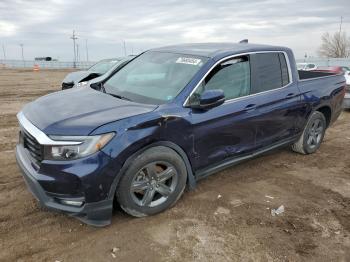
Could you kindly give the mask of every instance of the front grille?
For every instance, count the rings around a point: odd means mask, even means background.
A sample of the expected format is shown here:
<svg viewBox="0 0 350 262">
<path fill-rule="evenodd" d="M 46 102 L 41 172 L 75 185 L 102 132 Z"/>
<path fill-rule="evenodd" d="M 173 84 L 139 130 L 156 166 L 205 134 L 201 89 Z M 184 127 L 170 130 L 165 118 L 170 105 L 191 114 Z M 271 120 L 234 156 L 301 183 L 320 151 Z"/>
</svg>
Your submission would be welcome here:
<svg viewBox="0 0 350 262">
<path fill-rule="evenodd" d="M 42 145 L 40 145 L 36 139 L 26 131 L 23 129 L 21 129 L 20 134 L 20 142 L 23 143 L 24 148 L 26 148 L 31 156 L 37 164 L 41 164 L 40 163 L 43 159 L 43 149 Z"/>
<path fill-rule="evenodd" d="M 62 90 L 67 89 L 69 89 L 73 87 L 74 86 L 74 82 L 70 82 L 66 83 L 68 82 L 63 82 L 62 85 Z"/>
</svg>

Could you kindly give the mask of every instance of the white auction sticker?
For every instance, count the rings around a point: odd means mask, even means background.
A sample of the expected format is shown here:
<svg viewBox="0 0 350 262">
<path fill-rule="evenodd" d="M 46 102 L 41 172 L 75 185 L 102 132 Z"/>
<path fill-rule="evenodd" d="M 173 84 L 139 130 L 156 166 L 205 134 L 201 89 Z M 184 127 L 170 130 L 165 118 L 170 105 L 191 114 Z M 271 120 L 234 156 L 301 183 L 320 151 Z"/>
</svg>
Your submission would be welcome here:
<svg viewBox="0 0 350 262">
<path fill-rule="evenodd" d="M 176 63 L 188 64 L 193 65 L 199 65 L 201 63 L 201 59 L 194 58 L 184 57 L 179 57 L 176 61 Z"/>
</svg>

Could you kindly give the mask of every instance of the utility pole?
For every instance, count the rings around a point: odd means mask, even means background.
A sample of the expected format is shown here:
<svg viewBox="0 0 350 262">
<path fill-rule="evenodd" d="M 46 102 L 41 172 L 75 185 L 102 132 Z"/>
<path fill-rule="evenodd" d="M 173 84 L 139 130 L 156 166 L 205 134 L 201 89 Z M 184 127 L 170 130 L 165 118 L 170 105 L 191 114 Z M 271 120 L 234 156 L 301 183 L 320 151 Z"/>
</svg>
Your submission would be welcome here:
<svg viewBox="0 0 350 262">
<path fill-rule="evenodd" d="M 25 46 L 21 43 L 20 45 L 21 49 L 21 57 L 22 55 L 23 66 L 25 67 L 24 57 L 23 46 Z"/>
<path fill-rule="evenodd" d="M 79 50 L 78 55 L 78 61 L 81 62 L 81 52 L 79 48 L 79 44 L 77 45 L 78 47 L 78 52 Z"/>
<path fill-rule="evenodd" d="M 339 35 L 340 35 L 342 30 L 343 16 L 341 16 L 340 22 Z"/>
<path fill-rule="evenodd" d="M 5 46 L 6 45 L 2 44 L 3 54 L 4 60 L 6 60 L 6 57 Z"/>
<path fill-rule="evenodd" d="M 86 60 L 88 63 L 89 59 L 88 44 L 88 39 L 85 39 L 85 43 L 86 53 Z"/>
<path fill-rule="evenodd" d="M 76 57 L 77 59 L 76 54 L 76 45 L 75 41 L 78 39 L 75 34 L 75 30 L 73 30 L 73 34 L 72 37 L 70 37 L 73 41 L 74 52 L 74 56 L 73 67 L 76 68 Z"/>
<path fill-rule="evenodd" d="M 341 35 L 342 30 L 343 16 L 341 16 L 340 19 L 339 34 L 339 38 L 336 42 L 336 46 L 339 52 L 339 54 L 341 57 L 345 57 L 346 50 L 344 49 L 346 49 L 344 45 L 342 43 L 342 33 Z"/>
<path fill-rule="evenodd" d="M 125 40 L 123 40 L 124 54 L 125 57 L 126 55 L 126 44 Z"/>
<path fill-rule="evenodd" d="M 79 62 L 80 58 L 79 49 L 79 44 L 77 44 L 76 49 L 77 47 L 76 54 L 76 59 L 77 57 L 76 61 Z"/>
</svg>

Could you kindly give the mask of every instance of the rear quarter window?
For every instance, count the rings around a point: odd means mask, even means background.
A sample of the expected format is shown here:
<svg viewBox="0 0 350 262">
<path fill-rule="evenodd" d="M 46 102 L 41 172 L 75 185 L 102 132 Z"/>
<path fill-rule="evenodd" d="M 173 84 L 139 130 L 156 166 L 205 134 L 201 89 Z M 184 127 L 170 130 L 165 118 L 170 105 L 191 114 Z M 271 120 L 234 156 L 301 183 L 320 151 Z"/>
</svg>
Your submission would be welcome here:
<svg viewBox="0 0 350 262">
<path fill-rule="evenodd" d="M 289 72 L 288 67 L 285 56 L 283 53 L 278 53 L 279 57 L 281 69 L 282 85 L 283 86 L 288 85 L 290 81 L 289 76 Z"/>
</svg>

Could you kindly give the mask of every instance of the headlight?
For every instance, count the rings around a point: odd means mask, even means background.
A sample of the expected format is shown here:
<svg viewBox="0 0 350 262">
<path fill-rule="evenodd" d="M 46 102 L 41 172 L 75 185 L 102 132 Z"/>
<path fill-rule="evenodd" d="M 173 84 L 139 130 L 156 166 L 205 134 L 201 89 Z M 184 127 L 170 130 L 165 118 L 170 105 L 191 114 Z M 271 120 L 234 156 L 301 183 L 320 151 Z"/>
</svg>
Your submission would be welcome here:
<svg viewBox="0 0 350 262">
<path fill-rule="evenodd" d="M 44 145 L 44 160 L 72 160 L 84 157 L 92 154 L 103 148 L 113 137 L 115 133 L 107 133 L 107 134 L 91 136 L 50 136 L 51 139 L 57 141 L 63 141 L 67 142 L 67 145 Z M 69 143 L 72 142 L 72 144 Z"/>
<path fill-rule="evenodd" d="M 87 81 L 82 81 L 84 82 L 80 82 L 76 84 L 76 87 L 82 87 L 88 85 L 89 82 Z"/>
</svg>

